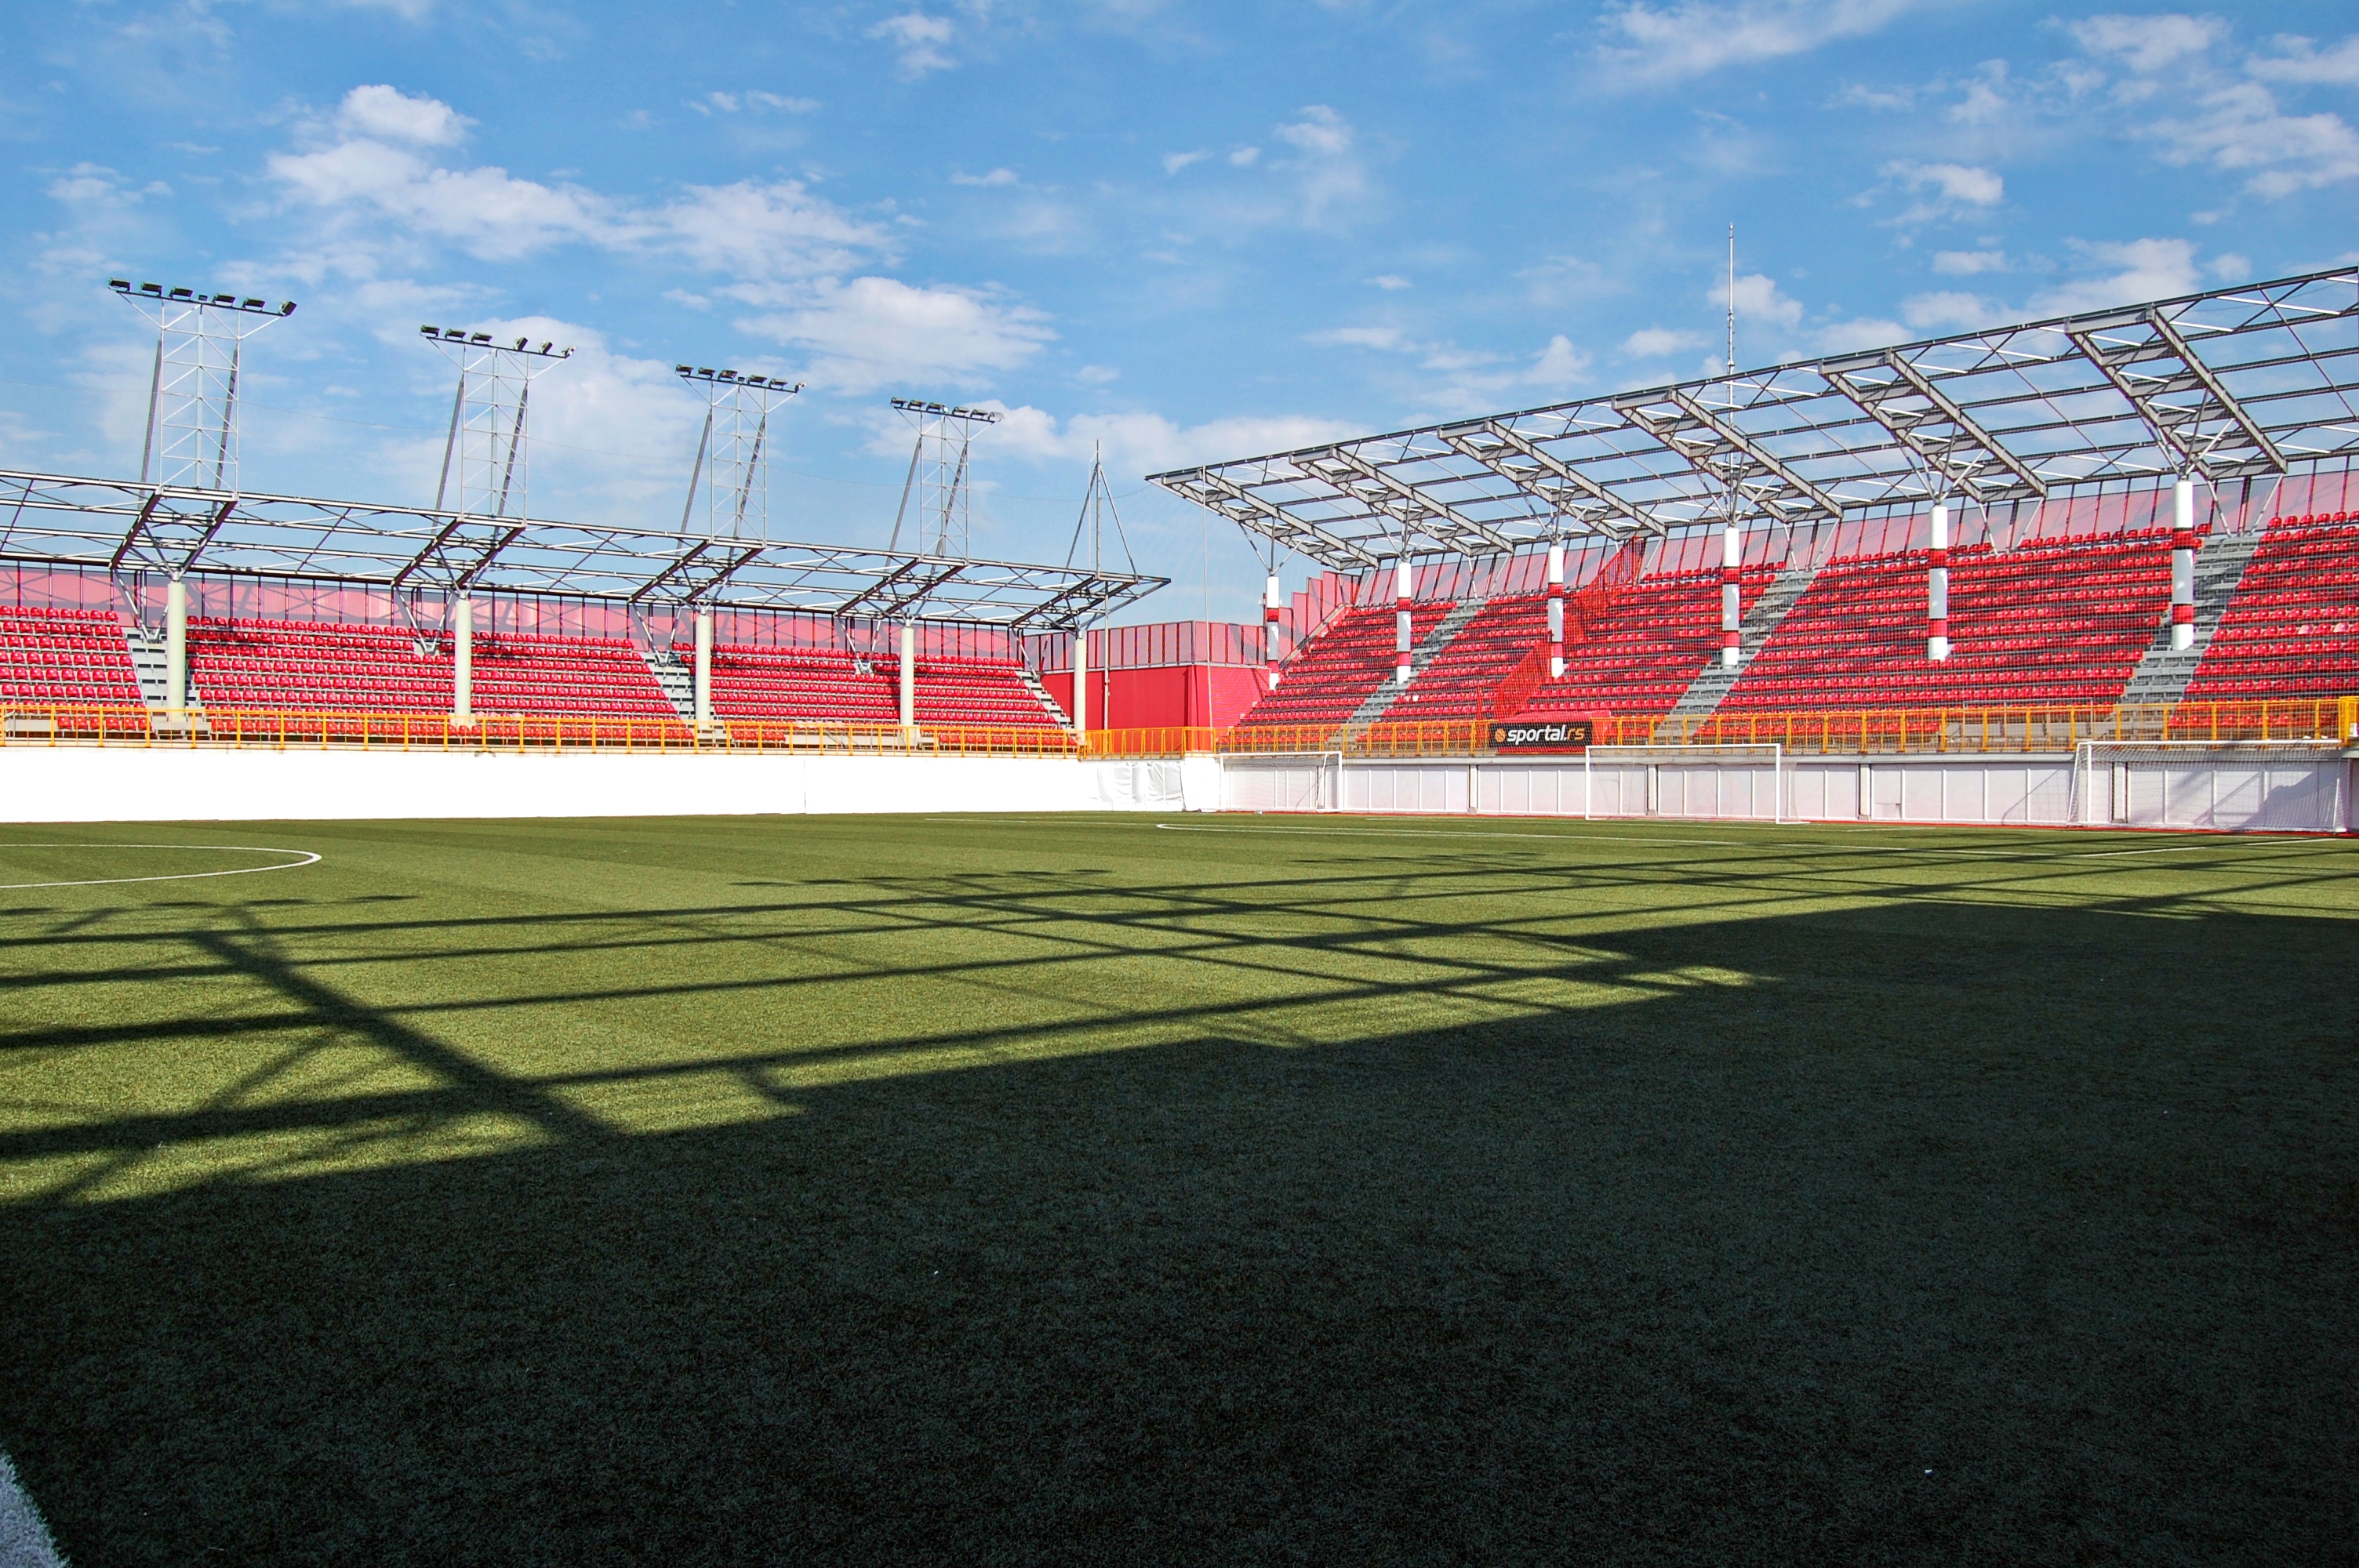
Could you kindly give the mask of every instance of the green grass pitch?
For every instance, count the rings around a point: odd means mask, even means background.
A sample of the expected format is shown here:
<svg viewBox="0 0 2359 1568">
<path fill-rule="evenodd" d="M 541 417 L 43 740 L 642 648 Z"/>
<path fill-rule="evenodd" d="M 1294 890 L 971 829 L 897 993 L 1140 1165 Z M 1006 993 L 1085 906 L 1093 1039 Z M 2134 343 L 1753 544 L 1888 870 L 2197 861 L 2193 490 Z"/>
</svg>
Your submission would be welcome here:
<svg viewBox="0 0 2359 1568">
<path fill-rule="evenodd" d="M 2359 845 L 2335 840 L 1700 825 L 1098 816 L 0 828 L 0 1442 L 79 1568 L 140 1563 L 1861 1562 L 2348 1562 L 2359 1539 Z"/>
</svg>

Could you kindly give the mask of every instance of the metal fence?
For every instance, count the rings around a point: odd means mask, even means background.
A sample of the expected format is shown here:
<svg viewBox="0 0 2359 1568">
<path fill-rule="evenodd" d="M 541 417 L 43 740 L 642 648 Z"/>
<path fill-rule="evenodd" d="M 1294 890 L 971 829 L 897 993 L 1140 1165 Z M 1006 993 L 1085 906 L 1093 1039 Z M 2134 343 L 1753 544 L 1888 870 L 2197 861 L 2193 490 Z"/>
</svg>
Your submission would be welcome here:
<svg viewBox="0 0 2359 1568">
<path fill-rule="evenodd" d="M 478 715 L 467 722 L 447 715 L 336 710 L 194 709 L 175 713 L 126 705 L 0 702 L 0 747 L 73 744 L 266 749 L 332 746 L 400 751 L 844 753 L 1150 758 L 1189 754 L 1333 752 L 1369 759 L 1492 755 L 1488 721 L 1472 719 L 1381 722 L 1359 728 L 1332 724 L 1160 728 L 1092 731 L 1084 742 L 1057 728 L 730 719 L 703 729 L 662 717 Z M 1789 755 L 2071 752 L 2084 742 L 2309 741 L 2359 744 L 2359 697 L 2076 708 L 1880 708 L 1727 714 L 1701 719 L 1600 714 L 1592 719 L 1596 745 L 1778 745 Z"/>
</svg>

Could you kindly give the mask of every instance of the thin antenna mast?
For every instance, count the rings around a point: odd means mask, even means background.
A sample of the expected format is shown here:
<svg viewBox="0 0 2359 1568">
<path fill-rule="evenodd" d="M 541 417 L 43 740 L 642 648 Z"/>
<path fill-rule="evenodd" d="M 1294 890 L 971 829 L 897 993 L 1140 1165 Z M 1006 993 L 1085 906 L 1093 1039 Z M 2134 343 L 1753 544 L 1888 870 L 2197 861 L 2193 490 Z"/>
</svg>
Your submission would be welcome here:
<svg viewBox="0 0 2359 1568">
<path fill-rule="evenodd" d="M 1730 393 L 1733 403 L 1734 391 L 1733 382 L 1735 365 L 1735 253 L 1734 226 L 1733 221 L 1728 224 L 1726 317 L 1726 356 L 1723 367 L 1731 379 Z"/>
</svg>

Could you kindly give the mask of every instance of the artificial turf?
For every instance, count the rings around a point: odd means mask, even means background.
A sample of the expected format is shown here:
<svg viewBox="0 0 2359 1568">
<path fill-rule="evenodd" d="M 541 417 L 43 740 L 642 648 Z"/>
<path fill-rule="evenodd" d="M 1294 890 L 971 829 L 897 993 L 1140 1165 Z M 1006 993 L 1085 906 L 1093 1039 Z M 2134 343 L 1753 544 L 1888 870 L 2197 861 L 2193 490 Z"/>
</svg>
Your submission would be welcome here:
<svg viewBox="0 0 2359 1568">
<path fill-rule="evenodd" d="M 249 876 L 0 892 L 0 1440 L 74 1563 L 957 1562 L 2282 1562 L 2351 1559 L 2359 1520 L 2359 1163 L 2354 1132 L 2359 844 L 2322 840 L 1793 827 L 1109 816 L 1049 818 L 816 818 L 0 829 L 0 884 L 271 864 L 265 854 L 100 846 L 222 843 L 315 851 L 318 864 Z"/>
</svg>

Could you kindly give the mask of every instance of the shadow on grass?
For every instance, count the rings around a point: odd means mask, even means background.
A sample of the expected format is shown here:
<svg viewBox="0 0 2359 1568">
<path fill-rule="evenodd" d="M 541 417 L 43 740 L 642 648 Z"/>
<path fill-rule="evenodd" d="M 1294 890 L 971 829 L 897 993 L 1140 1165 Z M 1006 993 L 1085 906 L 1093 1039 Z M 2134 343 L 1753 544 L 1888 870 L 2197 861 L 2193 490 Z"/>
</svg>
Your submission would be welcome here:
<svg viewBox="0 0 2359 1568">
<path fill-rule="evenodd" d="M 220 924 L 190 935 L 191 959 L 266 988 L 286 1010 L 223 1027 L 321 1026 L 432 1069 L 432 1089 L 207 1110 L 0 1138 L 0 1158 L 98 1153 L 350 1118 L 508 1119 L 533 1135 L 507 1152 L 87 1203 L 0 1207 L 0 1436 L 76 1563 L 995 1561 L 2321 1561 L 2352 1551 L 2359 1430 L 2359 1208 L 2351 1165 L 2353 1065 L 2347 924 L 1927 903 L 1616 931 L 1616 975 L 1742 971 L 1750 985 L 1656 988 L 1624 1002 L 1304 1048 L 1275 1048 L 1214 999 L 1158 1019 L 1185 1038 L 1116 1051 L 798 1089 L 791 1113 L 734 1126 L 625 1137 L 566 1099 L 499 1075 L 287 956 L 287 935 Z M 952 899 L 960 922 L 1026 908 L 1006 886 Z M 700 942 L 695 912 L 663 911 L 653 944 Z M 477 923 L 403 926 L 476 951 Z M 134 1032 L 201 1040 L 195 1009 Z"/>
</svg>

